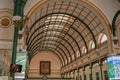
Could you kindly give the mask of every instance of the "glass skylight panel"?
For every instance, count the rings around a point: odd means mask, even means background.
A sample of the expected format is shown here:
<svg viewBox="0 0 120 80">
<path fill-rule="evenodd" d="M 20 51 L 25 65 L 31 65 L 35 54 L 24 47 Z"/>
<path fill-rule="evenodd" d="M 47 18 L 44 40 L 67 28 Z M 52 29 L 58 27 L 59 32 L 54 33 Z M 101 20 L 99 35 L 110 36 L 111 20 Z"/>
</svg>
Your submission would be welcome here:
<svg viewBox="0 0 120 80">
<path fill-rule="evenodd" d="M 62 22 L 69 23 L 69 24 L 73 23 L 74 19 L 75 18 L 68 16 L 70 15 L 60 14 L 55 14 L 46 18 L 48 19 L 44 22 L 47 24 L 49 24 L 51 22 Z"/>
<path fill-rule="evenodd" d="M 56 44 L 56 42 L 54 41 L 46 41 L 43 43 L 47 44 L 51 43 L 49 44 L 53 43 L 51 44 Z"/>
</svg>

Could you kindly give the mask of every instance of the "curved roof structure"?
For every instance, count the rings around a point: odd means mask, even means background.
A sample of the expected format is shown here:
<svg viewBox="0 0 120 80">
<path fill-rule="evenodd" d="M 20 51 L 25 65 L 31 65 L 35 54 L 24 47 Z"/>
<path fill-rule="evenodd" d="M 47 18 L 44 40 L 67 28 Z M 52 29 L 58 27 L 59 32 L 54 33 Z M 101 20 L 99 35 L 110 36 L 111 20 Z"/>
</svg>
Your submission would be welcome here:
<svg viewBox="0 0 120 80">
<path fill-rule="evenodd" d="M 95 43 L 95 49 L 98 49 L 99 47 L 97 41 L 100 33 L 104 33 L 108 36 L 110 35 L 107 33 L 111 33 L 110 28 L 107 24 L 107 21 L 105 24 L 105 18 L 104 18 L 100 15 L 103 13 L 100 13 L 94 9 L 89 5 L 85 4 L 87 3 L 83 1 L 78 1 L 64 0 L 62 1 L 57 0 L 53 1 L 47 1 L 41 5 L 37 7 L 34 11 L 30 16 L 28 14 L 29 20 L 27 25 L 30 29 L 29 34 L 27 38 L 27 42 L 29 53 L 29 58 L 32 59 L 35 55 L 41 51 L 51 51 L 55 53 L 59 56 L 61 61 L 64 61 L 64 65 L 69 63 L 68 59 L 70 56 L 70 62 L 74 61 L 72 60 L 75 59 L 80 58 L 84 55 L 81 50 L 84 46 L 86 49 L 86 54 L 90 54 L 89 49 L 88 47 L 91 40 L 92 41 Z M 80 56 L 76 56 L 76 52 L 78 51 Z M 74 55 L 74 59 L 72 56 L 72 55 Z M 65 61 L 66 59 L 67 61 L 67 63 Z"/>
<path fill-rule="evenodd" d="M 49 70 L 50 75 L 47 77 L 50 79 L 61 79 L 62 77 L 66 79 L 74 79 L 76 80 L 85 75 L 91 78 L 96 79 L 95 74 L 100 72 L 100 79 L 104 78 L 103 74 L 107 76 L 107 72 L 104 74 L 103 72 L 107 71 L 108 68 L 106 60 L 108 56 L 113 55 L 118 55 L 120 51 L 120 4 L 120 0 L 0 0 L 0 54 L 1 52 L 0 61 L 0 74 L 4 75 L 4 76 L 8 75 L 9 69 L 11 64 L 19 64 L 24 65 L 23 67 L 24 69 L 26 78 L 31 80 L 39 79 L 44 77 L 41 71 L 46 72 L 46 67 L 44 64 L 42 70 L 41 66 L 41 62 L 47 62 L 47 67 Z M 10 77 L 14 78 L 14 73 L 12 71 Z M 18 75 L 22 76 L 25 74 L 15 74 L 16 76 Z M 25 69 L 26 66 L 26 70 Z"/>
</svg>

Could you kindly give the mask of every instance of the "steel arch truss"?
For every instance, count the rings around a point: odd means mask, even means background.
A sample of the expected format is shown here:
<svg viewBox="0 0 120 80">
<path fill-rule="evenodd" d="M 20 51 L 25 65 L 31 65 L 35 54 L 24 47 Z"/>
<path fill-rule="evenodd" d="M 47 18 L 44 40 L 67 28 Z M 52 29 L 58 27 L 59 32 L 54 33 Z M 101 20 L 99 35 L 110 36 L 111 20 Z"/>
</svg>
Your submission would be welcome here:
<svg viewBox="0 0 120 80">
<path fill-rule="evenodd" d="M 36 20 L 30 28 L 30 30 L 27 41 L 28 48 L 31 52 L 30 56 L 31 60 L 33 56 L 37 54 L 36 52 L 39 51 L 48 50 L 53 52 L 57 52 L 56 54 L 61 56 L 60 59 L 66 63 L 65 61 L 67 60 L 67 65 L 69 61 L 68 60 L 70 56 L 70 61 L 71 63 L 73 59 L 72 55 L 74 54 L 74 58 L 76 59 L 77 58 L 76 53 L 77 49 L 79 52 L 81 58 L 81 51 L 79 41 L 75 38 L 79 38 L 84 44 L 87 50 L 87 53 L 89 53 L 88 51 L 88 47 L 87 42 L 82 32 L 78 30 L 79 26 L 77 26 L 77 24 L 81 24 L 83 25 L 79 27 L 84 27 L 85 30 L 89 32 L 95 44 L 95 48 L 97 48 L 97 44 L 96 41 L 95 36 L 90 28 L 83 20 L 78 17 L 68 13 L 58 12 L 54 13 L 50 13 L 43 16 Z"/>
</svg>

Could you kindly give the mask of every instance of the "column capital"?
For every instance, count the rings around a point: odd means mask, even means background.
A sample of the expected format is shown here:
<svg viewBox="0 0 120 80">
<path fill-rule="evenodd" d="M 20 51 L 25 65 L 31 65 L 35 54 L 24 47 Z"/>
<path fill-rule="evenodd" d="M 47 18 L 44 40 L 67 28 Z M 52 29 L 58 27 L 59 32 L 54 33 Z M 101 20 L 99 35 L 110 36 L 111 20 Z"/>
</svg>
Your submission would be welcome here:
<svg viewBox="0 0 120 80">
<path fill-rule="evenodd" d="M 82 68 L 83 71 L 85 71 L 85 68 Z"/>
<path fill-rule="evenodd" d="M 104 64 L 100 63 L 99 62 L 99 66 L 102 66 Z"/>
<path fill-rule="evenodd" d="M 89 69 L 92 69 L 92 66 L 89 66 Z"/>
<path fill-rule="evenodd" d="M 90 63 L 89 68 L 90 69 L 92 69 L 92 65 L 93 67 L 92 63 Z"/>
</svg>

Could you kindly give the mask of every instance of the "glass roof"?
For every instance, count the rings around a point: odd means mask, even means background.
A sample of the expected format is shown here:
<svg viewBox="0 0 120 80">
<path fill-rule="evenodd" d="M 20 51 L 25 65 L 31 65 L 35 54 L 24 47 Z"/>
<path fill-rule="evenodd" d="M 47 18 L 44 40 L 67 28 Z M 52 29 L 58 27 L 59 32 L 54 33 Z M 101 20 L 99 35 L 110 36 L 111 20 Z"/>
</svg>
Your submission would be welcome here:
<svg viewBox="0 0 120 80">
<path fill-rule="evenodd" d="M 50 1 L 49 5 L 51 5 L 51 7 L 47 6 L 47 4 L 40 7 L 35 10 L 37 11 L 32 13 L 34 14 L 31 16 L 29 21 L 28 24 L 30 27 L 30 31 L 28 37 L 27 44 L 28 42 L 28 47 L 31 53 L 30 56 L 31 58 L 39 52 L 43 50 L 49 50 L 53 52 L 54 52 L 62 57 L 64 61 L 70 57 L 70 61 L 72 61 L 73 57 L 72 59 L 71 55 L 74 55 L 74 59 L 78 58 L 77 57 L 78 54 L 80 58 L 81 56 L 82 58 L 82 51 L 83 45 L 85 48 L 85 53 L 88 54 L 89 52 L 88 46 L 90 41 L 92 40 L 95 43 L 91 46 L 94 47 L 96 50 L 98 47 L 97 42 L 97 38 L 98 38 L 100 33 L 102 33 L 105 29 L 105 27 L 100 23 L 102 22 L 95 14 L 95 13 L 90 10 L 85 6 L 74 2 L 65 0 L 63 3 L 59 3 L 55 4 L 57 1 L 56 2 L 52 1 Z M 76 51 L 79 52 L 76 56 Z M 38 14 L 39 14 L 37 17 L 35 16 Z"/>
</svg>

